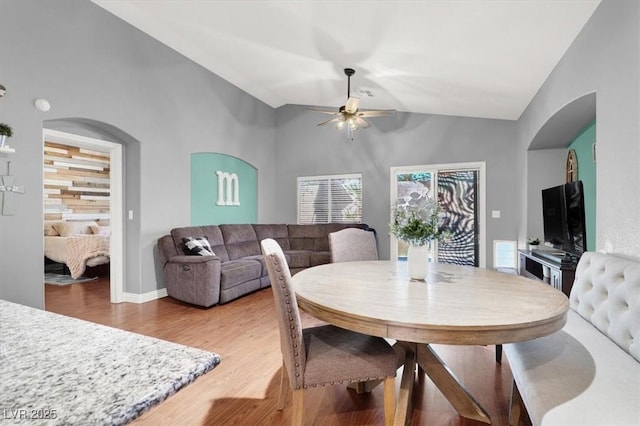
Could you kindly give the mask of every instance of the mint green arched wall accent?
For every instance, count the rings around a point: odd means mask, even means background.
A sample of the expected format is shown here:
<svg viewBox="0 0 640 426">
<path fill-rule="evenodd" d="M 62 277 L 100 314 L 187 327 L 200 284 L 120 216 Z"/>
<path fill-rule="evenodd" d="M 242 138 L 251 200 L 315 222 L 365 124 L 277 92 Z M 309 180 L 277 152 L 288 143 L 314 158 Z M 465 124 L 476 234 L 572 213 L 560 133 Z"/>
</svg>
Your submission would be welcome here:
<svg viewBox="0 0 640 426">
<path fill-rule="evenodd" d="M 216 153 L 191 153 L 191 225 L 243 224 L 257 223 L 257 169 L 250 164 L 238 158 L 224 154 Z M 223 193 L 218 193 L 221 186 Z"/>
<path fill-rule="evenodd" d="M 587 248 L 591 251 L 595 250 L 596 246 L 596 162 L 593 155 L 593 146 L 596 142 L 596 121 L 593 121 L 580 131 L 574 140 L 570 143 L 569 148 L 574 150 L 577 156 L 578 168 L 578 179 L 583 182 L 585 201 L 585 212 L 587 239 Z"/>
</svg>

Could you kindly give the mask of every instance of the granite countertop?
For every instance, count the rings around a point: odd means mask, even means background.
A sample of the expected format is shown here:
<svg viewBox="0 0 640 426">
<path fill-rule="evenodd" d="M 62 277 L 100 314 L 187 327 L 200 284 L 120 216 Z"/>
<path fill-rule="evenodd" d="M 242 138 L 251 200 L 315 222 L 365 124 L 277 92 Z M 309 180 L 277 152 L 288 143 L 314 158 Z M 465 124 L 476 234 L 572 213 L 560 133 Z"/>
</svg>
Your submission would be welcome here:
<svg viewBox="0 0 640 426">
<path fill-rule="evenodd" d="M 0 420 L 4 424 L 56 425 L 71 424 L 121 425 L 129 422 L 221 363 L 220 356 L 214 353 L 145 336 L 0 300 Z"/>
</svg>

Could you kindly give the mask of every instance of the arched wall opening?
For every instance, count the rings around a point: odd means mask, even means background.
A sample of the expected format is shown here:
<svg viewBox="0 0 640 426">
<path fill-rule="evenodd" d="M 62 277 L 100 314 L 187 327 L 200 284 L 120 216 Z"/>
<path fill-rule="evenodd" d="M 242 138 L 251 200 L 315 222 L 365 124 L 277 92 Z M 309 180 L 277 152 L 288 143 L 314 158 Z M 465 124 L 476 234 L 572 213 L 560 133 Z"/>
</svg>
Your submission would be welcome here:
<svg viewBox="0 0 640 426">
<path fill-rule="evenodd" d="M 527 208 L 527 236 L 543 238 L 542 204 L 541 193 L 542 189 L 566 183 L 565 169 L 568 147 L 584 129 L 596 121 L 596 109 L 597 97 L 595 91 L 583 95 L 566 104 L 553 114 L 540 128 L 529 144 L 526 152 L 527 170 Z M 596 247 L 589 247 L 590 251 Z M 595 198 L 595 189 L 593 194 Z"/>
<path fill-rule="evenodd" d="M 141 271 L 139 262 L 140 244 L 140 214 L 140 195 L 141 182 L 140 171 L 140 142 L 122 130 L 109 124 L 95 120 L 83 118 L 60 118 L 62 119 L 45 120 L 43 124 L 43 128 L 121 145 L 122 150 L 120 183 L 121 181 L 120 202 L 121 208 L 119 213 L 121 224 L 121 247 L 118 254 L 121 258 L 117 263 L 122 270 L 115 272 L 120 274 L 121 279 L 119 284 L 120 288 L 115 293 L 112 288 L 111 295 L 112 302 L 119 302 L 126 301 L 128 293 L 139 293 Z M 118 298 L 114 301 L 114 294 L 119 294 Z"/>
</svg>

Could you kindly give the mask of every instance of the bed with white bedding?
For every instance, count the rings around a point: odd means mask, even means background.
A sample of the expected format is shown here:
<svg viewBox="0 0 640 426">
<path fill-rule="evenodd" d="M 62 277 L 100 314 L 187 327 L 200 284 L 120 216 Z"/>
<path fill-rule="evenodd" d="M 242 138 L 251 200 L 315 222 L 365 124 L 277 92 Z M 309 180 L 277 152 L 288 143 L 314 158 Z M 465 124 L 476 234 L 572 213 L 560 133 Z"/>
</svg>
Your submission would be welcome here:
<svg viewBox="0 0 640 426">
<path fill-rule="evenodd" d="M 83 274 L 87 267 L 93 267 L 110 262 L 110 231 L 109 226 L 99 225 L 95 222 L 45 221 L 44 256 L 54 262 L 65 264 L 68 268 L 72 277 L 77 278 Z"/>
</svg>

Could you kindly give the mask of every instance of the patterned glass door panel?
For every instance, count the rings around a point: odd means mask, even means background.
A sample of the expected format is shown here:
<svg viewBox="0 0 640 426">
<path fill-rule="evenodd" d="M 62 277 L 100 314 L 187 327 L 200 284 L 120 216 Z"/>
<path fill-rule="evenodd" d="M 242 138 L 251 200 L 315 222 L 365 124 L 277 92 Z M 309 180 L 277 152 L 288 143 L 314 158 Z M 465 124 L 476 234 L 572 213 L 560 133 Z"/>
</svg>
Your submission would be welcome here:
<svg viewBox="0 0 640 426">
<path fill-rule="evenodd" d="M 478 178 L 479 172 L 475 170 L 457 170 L 455 171 L 439 171 L 437 175 L 438 201 L 444 212 L 444 224 L 448 231 L 452 233 L 452 237 L 446 241 L 438 244 L 437 258 L 440 263 L 456 264 L 461 265 L 479 266 L 479 251 L 478 204 Z"/>
<path fill-rule="evenodd" d="M 401 173 L 396 174 L 396 190 L 398 202 L 407 204 L 410 199 L 415 198 L 434 198 L 434 173 L 431 171 L 413 171 L 415 172 Z M 401 241 L 397 241 L 397 258 L 400 260 L 406 260 L 407 257 L 408 245 Z M 429 262 L 433 262 L 435 251 L 434 245 L 431 245 L 428 257 Z"/>
</svg>

